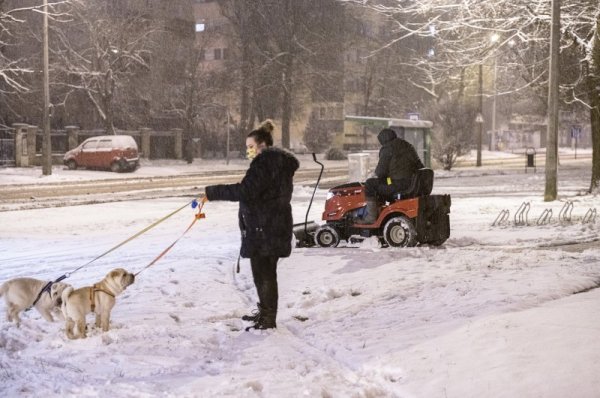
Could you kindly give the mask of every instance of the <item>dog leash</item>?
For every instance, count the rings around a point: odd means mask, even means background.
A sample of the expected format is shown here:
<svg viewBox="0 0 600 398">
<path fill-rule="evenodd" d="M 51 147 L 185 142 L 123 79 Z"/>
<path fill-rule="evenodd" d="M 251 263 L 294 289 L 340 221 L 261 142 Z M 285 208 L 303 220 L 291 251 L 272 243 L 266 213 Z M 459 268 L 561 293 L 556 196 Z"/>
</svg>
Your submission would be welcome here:
<svg viewBox="0 0 600 398">
<path fill-rule="evenodd" d="M 135 234 L 93 259 L 70 272 L 65 274 L 68 278 L 72 273 L 76 272 L 81 269 L 114 251 L 127 243 L 131 241 L 155 227 L 166 220 L 179 212 L 185 208 L 189 205 L 197 202 L 196 198 L 186 204 L 160 219 L 156 221 L 147 227 Z"/>
<path fill-rule="evenodd" d="M 160 219 L 113 247 L 86 263 L 78 267 L 72 271 L 64 274 L 53 281 L 48 282 L 39 293 L 31 306 L 26 310 L 28 310 L 35 306 L 41 298 L 44 292 L 50 293 L 51 286 L 55 283 L 59 282 L 69 277 L 74 273 L 112 252 L 150 230 L 187 207 L 188 205 L 192 205 L 192 209 L 196 207 L 198 203 L 197 199 L 194 199 Z M 206 200 L 202 199 L 202 206 Z M 191 226 L 187 229 L 191 228 Z"/>
<path fill-rule="evenodd" d="M 136 276 L 146 269 L 150 267 L 160 260 L 164 255 L 170 251 L 181 238 L 194 226 L 196 222 L 200 219 L 206 218 L 204 213 L 202 213 L 202 209 L 204 204 L 207 200 L 204 196 L 200 203 L 199 207 L 198 205 L 198 201 L 195 199 L 191 202 L 192 208 L 198 207 L 198 211 L 194 216 L 194 219 L 184 232 L 154 259 L 150 263 L 134 274 Z"/>
</svg>

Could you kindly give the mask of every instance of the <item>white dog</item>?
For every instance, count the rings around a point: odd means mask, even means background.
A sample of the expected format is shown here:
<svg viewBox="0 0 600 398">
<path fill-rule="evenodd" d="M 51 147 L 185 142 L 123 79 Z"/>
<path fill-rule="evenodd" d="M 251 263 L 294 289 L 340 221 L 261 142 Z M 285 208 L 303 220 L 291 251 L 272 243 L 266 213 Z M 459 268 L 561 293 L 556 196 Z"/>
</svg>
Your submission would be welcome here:
<svg viewBox="0 0 600 398">
<path fill-rule="evenodd" d="M 126 287 L 134 283 L 134 275 L 121 268 L 117 268 L 109 272 L 104 279 L 90 287 L 83 287 L 75 290 L 71 287 L 66 289 L 62 292 L 62 309 L 66 324 L 66 334 L 69 339 L 82 338 L 86 338 L 86 329 L 85 318 L 88 313 L 93 312 L 96 314 L 95 325 L 105 331 L 109 330 L 110 313 L 116 302 L 115 297 L 124 291 Z M 78 331 L 78 336 L 75 335 L 74 330 L 76 324 Z"/>
<path fill-rule="evenodd" d="M 47 281 L 38 280 L 33 278 L 17 278 L 4 282 L 0 287 L 0 295 L 5 297 L 6 304 L 7 318 L 9 322 L 15 321 L 16 325 L 20 326 L 20 321 L 19 313 L 24 310 L 33 306 L 34 302 L 42 290 L 48 283 Z M 54 282 L 50 288 L 50 292 L 47 291 L 43 292 L 34 307 L 44 318 L 50 322 L 55 321 L 52 315 L 53 311 L 59 318 L 63 318 L 60 309 L 62 302 L 62 292 L 71 285 L 60 282 Z"/>
</svg>

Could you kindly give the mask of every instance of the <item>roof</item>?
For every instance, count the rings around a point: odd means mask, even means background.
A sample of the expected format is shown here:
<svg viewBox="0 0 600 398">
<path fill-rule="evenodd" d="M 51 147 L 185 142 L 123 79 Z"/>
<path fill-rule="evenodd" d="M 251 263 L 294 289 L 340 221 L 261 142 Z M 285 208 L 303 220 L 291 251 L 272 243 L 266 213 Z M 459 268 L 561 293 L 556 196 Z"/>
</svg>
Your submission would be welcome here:
<svg viewBox="0 0 600 398">
<path fill-rule="evenodd" d="M 349 121 L 358 122 L 363 124 L 378 125 L 385 127 L 395 127 L 430 128 L 434 125 L 431 121 L 421 120 L 414 120 L 393 118 L 379 117 L 366 116 L 350 115 L 346 115 L 344 120 Z"/>
</svg>

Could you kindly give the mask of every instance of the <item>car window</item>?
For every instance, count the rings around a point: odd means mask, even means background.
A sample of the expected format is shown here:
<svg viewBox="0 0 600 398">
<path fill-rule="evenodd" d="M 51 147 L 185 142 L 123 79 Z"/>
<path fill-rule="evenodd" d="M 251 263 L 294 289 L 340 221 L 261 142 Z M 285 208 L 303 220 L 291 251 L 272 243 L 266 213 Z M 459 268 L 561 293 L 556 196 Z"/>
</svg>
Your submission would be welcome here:
<svg viewBox="0 0 600 398">
<path fill-rule="evenodd" d="M 95 149 L 98 143 L 98 141 L 97 140 L 93 140 L 91 141 L 85 142 L 82 147 L 82 149 L 88 150 L 91 149 Z"/>
<path fill-rule="evenodd" d="M 97 148 L 100 149 L 108 149 L 112 148 L 112 141 L 109 139 L 105 139 L 103 140 L 99 140 Z"/>
<path fill-rule="evenodd" d="M 137 149 L 137 145 L 133 137 L 129 136 L 116 136 L 114 137 L 115 145 L 121 148 L 133 148 Z"/>
</svg>

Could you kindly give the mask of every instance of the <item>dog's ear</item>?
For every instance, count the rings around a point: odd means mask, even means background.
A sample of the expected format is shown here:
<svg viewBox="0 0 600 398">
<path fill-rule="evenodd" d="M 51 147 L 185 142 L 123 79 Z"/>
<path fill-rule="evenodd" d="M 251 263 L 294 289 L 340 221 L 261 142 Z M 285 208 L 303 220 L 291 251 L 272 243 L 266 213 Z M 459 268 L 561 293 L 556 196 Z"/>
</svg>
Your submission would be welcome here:
<svg viewBox="0 0 600 398">
<path fill-rule="evenodd" d="M 117 278 L 121 277 L 125 274 L 125 270 L 121 268 L 116 268 L 118 269 L 113 269 L 113 270 L 109 272 L 109 276 L 113 278 Z"/>
</svg>

